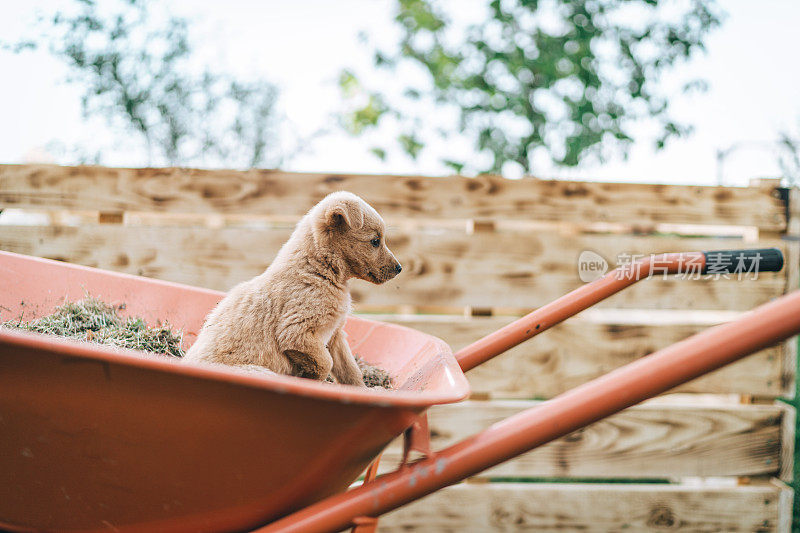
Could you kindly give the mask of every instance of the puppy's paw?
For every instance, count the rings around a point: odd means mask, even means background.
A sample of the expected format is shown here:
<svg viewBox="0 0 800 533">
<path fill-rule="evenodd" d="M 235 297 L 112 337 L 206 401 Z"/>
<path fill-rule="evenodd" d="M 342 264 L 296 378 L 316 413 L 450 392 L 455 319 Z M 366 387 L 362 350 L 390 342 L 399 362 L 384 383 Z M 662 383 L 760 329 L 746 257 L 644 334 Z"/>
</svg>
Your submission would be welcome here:
<svg viewBox="0 0 800 533">
<path fill-rule="evenodd" d="M 328 375 L 330 370 L 330 366 L 326 369 L 321 366 L 315 359 L 307 354 L 297 350 L 290 349 L 284 350 L 283 354 L 287 357 L 292 367 L 291 375 L 321 381 L 325 379 Z"/>
<path fill-rule="evenodd" d="M 355 386 L 362 387 L 362 388 L 366 387 L 363 378 L 362 374 L 360 373 L 347 373 L 337 378 L 339 383 Z"/>
</svg>

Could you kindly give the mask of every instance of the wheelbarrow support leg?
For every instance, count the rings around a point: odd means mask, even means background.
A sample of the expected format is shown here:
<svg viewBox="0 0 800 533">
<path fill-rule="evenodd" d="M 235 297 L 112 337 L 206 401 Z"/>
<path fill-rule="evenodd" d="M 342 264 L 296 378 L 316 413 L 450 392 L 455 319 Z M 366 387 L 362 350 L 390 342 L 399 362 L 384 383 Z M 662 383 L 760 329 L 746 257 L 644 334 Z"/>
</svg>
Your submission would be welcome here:
<svg viewBox="0 0 800 533">
<path fill-rule="evenodd" d="M 714 327 L 636 361 L 541 404 L 511 417 L 424 460 L 342 494 L 331 497 L 258 530 L 263 533 L 280 531 L 313 532 L 337 531 L 348 527 L 357 516 L 378 516 L 583 427 L 794 335 L 800 332 L 800 291 L 796 291 L 750 312 L 738 320 Z"/>
</svg>

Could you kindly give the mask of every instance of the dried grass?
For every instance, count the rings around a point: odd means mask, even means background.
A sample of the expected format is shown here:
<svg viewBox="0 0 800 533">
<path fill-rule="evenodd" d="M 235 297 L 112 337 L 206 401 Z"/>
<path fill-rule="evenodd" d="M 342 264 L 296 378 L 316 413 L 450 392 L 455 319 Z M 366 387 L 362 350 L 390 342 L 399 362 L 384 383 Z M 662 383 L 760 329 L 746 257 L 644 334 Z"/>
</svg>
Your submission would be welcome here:
<svg viewBox="0 0 800 533">
<path fill-rule="evenodd" d="M 181 348 L 182 337 L 172 332 L 168 325 L 149 327 L 141 317 L 121 317 L 118 312 L 124 309 L 124 304 L 116 307 L 95 298 L 88 297 L 77 302 L 67 303 L 59 307 L 51 314 L 29 322 L 14 320 L 0 323 L 0 327 L 29 331 L 115 347 L 136 350 L 153 354 L 182 357 L 185 353 Z M 363 374 L 365 384 L 372 388 L 394 389 L 390 374 L 382 369 L 371 365 L 357 357 L 356 361 Z"/>
<path fill-rule="evenodd" d="M 149 327 L 143 319 L 136 317 L 120 317 L 119 312 L 124 306 L 115 307 L 94 298 L 86 298 L 77 302 L 68 303 L 56 308 L 53 313 L 30 322 L 10 321 L 0 324 L 0 327 L 36 332 L 81 341 L 177 357 L 182 357 L 185 353 L 181 348 L 181 337 L 173 333 L 168 325 Z"/>
<path fill-rule="evenodd" d="M 372 388 L 382 388 L 390 390 L 394 390 L 394 385 L 391 376 L 384 370 L 378 367 L 371 365 L 360 358 L 356 356 L 356 361 L 363 375 L 363 378 L 366 386 Z"/>
</svg>

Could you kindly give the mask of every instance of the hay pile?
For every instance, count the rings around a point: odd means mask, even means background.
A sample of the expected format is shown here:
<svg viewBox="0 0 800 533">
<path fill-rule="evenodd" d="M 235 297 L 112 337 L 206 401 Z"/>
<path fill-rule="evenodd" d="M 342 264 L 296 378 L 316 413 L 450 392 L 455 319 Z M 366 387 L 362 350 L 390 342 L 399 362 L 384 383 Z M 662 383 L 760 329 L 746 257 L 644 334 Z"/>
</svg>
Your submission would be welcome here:
<svg viewBox="0 0 800 533">
<path fill-rule="evenodd" d="M 118 313 L 124 306 L 115 307 L 94 298 L 87 298 L 80 301 L 66 304 L 57 308 L 51 315 L 45 316 L 27 323 L 19 321 L 8 321 L 0 324 L 3 327 L 35 332 L 69 338 L 75 340 L 141 351 L 147 353 L 181 357 L 185 354 L 181 347 L 181 337 L 173 333 L 167 325 L 149 328 L 143 319 L 135 317 L 122 318 Z"/>
<path fill-rule="evenodd" d="M 359 357 L 356 357 L 356 361 L 363 375 L 364 382 L 367 387 L 374 388 L 382 388 L 390 390 L 394 389 L 392 378 L 386 371 L 378 367 L 369 364 Z"/>
<path fill-rule="evenodd" d="M 0 327 L 23 330 L 69 338 L 75 340 L 141 351 L 152 354 L 181 357 L 185 354 L 181 347 L 181 336 L 174 334 L 168 325 L 149 327 L 142 318 L 134 317 L 122 318 L 118 313 L 125 305 L 116 307 L 90 297 L 82 300 L 57 307 L 53 313 L 30 322 L 12 321 L 0 323 Z M 394 389 L 391 378 L 387 372 L 360 359 L 356 358 L 367 386 L 388 389 Z"/>
</svg>

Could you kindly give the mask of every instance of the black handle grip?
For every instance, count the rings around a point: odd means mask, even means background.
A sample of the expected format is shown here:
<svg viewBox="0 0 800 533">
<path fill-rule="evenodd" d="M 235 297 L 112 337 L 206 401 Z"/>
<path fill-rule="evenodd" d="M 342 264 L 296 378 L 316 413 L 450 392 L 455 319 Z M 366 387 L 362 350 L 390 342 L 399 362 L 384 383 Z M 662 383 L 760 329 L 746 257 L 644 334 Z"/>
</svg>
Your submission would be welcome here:
<svg viewBox="0 0 800 533">
<path fill-rule="evenodd" d="M 728 250 L 703 252 L 705 259 L 705 266 L 702 273 L 707 274 L 762 272 L 778 272 L 783 268 L 784 260 L 782 252 L 776 248 Z"/>
</svg>

